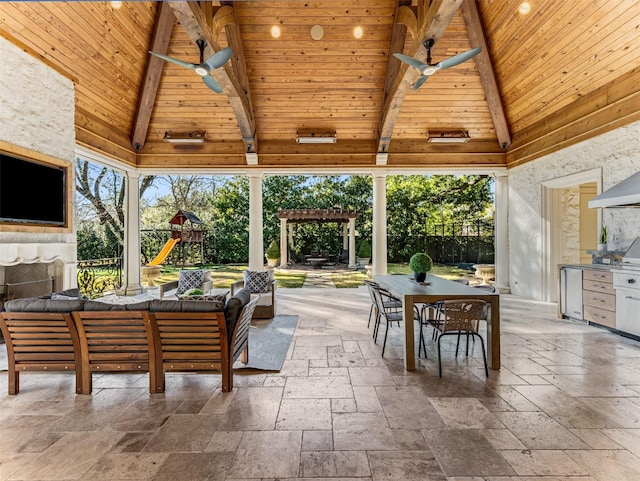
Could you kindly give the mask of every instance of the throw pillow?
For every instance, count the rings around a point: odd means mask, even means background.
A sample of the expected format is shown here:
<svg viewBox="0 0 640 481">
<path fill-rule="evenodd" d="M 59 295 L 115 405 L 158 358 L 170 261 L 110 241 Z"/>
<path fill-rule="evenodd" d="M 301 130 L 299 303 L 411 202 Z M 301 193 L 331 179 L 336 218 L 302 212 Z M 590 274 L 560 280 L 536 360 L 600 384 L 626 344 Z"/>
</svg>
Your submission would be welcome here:
<svg viewBox="0 0 640 481">
<path fill-rule="evenodd" d="M 179 274 L 179 278 L 177 290 L 177 295 L 184 294 L 187 290 L 196 288 L 200 289 L 204 280 L 205 270 L 202 269 L 198 270 L 181 270 Z"/>
<path fill-rule="evenodd" d="M 272 275 L 272 271 L 258 271 L 244 270 L 244 286 L 249 289 L 251 293 L 264 293 L 268 292 L 269 283 Z"/>
</svg>

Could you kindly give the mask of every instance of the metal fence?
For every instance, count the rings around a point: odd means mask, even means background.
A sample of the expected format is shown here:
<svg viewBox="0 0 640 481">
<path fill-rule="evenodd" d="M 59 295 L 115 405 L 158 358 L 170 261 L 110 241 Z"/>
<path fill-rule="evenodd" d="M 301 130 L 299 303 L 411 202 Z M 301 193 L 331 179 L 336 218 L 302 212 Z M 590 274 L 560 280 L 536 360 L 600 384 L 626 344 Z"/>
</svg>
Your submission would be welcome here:
<svg viewBox="0 0 640 481">
<path fill-rule="evenodd" d="M 478 221 L 473 223 L 450 223 L 431 226 L 426 238 L 427 252 L 436 263 L 453 265 L 458 264 L 494 263 L 494 225 L 492 221 Z"/>
<path fill-rule="evenodd" d="M 77 266 L 77 279 L 78 287 L 82 295 L 92 298 L 100 297 L 104 292 L 119 289 L 122 285 L 123 277 L 122 273 L 123 269 L 122 257 L 114 258 L 94 259 L 78 261 Z"/>
</svg>

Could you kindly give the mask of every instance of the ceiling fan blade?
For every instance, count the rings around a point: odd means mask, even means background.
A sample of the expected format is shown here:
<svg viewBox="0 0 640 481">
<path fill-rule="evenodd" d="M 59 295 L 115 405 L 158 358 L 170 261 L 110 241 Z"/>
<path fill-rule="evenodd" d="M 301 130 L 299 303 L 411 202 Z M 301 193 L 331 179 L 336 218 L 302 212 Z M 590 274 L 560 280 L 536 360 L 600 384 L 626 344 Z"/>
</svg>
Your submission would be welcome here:
<svg viewBox="0 0 640 481">
<path fill-rule="evenodd" d="M 425 82 L 428 78 L 430 76 L 425 75 L 421 75 L 415 83 L 413 87 L 413 89 L 414 91 L 419 89 Z"/>
<path fill-rule="evenodd" d="M 437 65 L 439 69 L 449 68 L 455 66 L 468 60 L 472 58 L 481 52 L 482 48 L 480 46 L 457 55 L 453 56 L 438 63 Z"/>
<path fill-rule="evenodd" d="M 397 58 L 401 61 L 421 71 L 423 71 L 428 65 L 412 57 L 397 53 L 394 53 L 393 56 Z"/>
<path fill-rule="evenodd" d="M 211 70 L 219 68 L 222 66 L 232 57 L 233 53 L 232 49 L 229 47 L 227 47 L 217 52 L 213 55 L 206 59 L 203 63 L 207 65 Z"/>
<path fill-rule="evenodd" d="M 222 93 L 223 90 L 216 80 L 210 75 L 206 75 L 202 77 L 203 82 L 212 90 L 217 93 Z"/>
<path fill-rule="evenodd" d="M 191 69 L 189 70 L 193 70 L 199 65 L 195 64 L 189 63 L 161 54 L 151 51 L 149 51 L 149 53 L 164 60 L 178 65 L 184 67 Z"/>
</svg>

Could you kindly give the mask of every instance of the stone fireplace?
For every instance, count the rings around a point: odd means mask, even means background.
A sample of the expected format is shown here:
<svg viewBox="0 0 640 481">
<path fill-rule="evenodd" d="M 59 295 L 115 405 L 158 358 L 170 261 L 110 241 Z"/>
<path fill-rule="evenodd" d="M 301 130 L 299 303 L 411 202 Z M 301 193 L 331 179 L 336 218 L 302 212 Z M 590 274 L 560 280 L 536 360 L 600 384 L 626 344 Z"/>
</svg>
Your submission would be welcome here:
<svg viewBox="0 0 640 481">
<path fill-rule="evenodd" d="M 34 296 L 62 290 L 76 286 L 76 247 L 74 242 L 46 242 L 46 237 L 37 243 L 0 243 L 0 300 Z M 32 239 L 37 236 L 31 235 Z"/>
</svg>

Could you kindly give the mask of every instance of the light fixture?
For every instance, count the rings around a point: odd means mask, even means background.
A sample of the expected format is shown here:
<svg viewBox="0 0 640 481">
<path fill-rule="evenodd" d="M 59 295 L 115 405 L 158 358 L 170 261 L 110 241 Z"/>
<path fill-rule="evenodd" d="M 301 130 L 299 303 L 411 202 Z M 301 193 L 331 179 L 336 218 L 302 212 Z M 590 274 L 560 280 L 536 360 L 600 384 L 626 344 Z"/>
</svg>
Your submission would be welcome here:
<svg viewBox="0 0 640 481">
<path fill-rule="evenodd" d="M 529 2 L 525 1 L 520 4 L 518 9 L 520 14 L 524 15 L 528 14 L 531 10 L 531 6 Z"/>
<path fill-rule="evenodd" d="M 272 25 L 270 32 L 272 37 L 275 38 L 279 38 L 281 34 L 281 30 L 279 26 L 275 25 L 273 27 Z"/>
<path fill-rule="evenodd" d="M 174 132 L 166 131 L 163 138 L 165 142 L 181 144 L 200 144 L 205 142 L 206 138 L 205 139 L 206 131 L 179 132 Z"/>
<path fill-rule="evenodd" d="M 296 142 L 302 144 L 320 144 L 337 143 L 337 136 L 336 132 L 330 133 L 323 133 L 319 134 L 312 132 L 308 135 L 301 135 L 298 133 L 296 133 Z"/>
<path fill-rule="evenodd" d="M 363 28 L 360 26 L 356 26 L 353 31 L 353 34 L 354 38 L 358 39 L 362 38 L 363 34 Z"/>
<path fill-rule="evenodd" d="M 433 143 L 461 143 L 468 142 L 470 138 L 468 131 L 464 130 L 443 130 L 439 131 L 428 131 L 428 142 Z"/>
<path fill-rule="evenodd" d="M 319 40 L 323 38 L 324 32 L 323 27 L 320 25 L 314 25 L 311 27 L 310 34 L 313 40 Z"/>
</svg>

